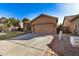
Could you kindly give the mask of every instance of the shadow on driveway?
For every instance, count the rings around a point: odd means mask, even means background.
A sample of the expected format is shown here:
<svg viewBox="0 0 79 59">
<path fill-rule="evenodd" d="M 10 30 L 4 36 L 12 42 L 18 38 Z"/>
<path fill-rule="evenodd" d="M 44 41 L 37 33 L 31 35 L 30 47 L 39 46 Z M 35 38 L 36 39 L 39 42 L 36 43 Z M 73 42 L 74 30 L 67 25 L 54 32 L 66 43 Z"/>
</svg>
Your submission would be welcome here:
<svg viewBox="0 0 79 59">
<path fill-rule="evenodd" d="M 54 34 L 44 33 L 30 33 L 16 37 L 6 39 L 9 40 L 31 40 L 33 38 L 41 37 L 49 35 L 53 35 Z"/>
</svg>

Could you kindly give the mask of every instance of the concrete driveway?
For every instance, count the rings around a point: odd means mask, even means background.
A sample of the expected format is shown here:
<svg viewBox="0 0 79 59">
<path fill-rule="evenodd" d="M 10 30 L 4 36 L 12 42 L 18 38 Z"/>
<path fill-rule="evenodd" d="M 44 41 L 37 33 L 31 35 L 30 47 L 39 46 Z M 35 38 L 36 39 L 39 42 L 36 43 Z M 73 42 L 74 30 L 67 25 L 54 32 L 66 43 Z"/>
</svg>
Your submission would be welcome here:
<svg viewBox="0 0 79 59">
<path fill-rule="evenodd" d="M 1 33 L 0 31 L 0 36 L 4 35 L 8 35 L 5 33 Z"/>
<path fill-rule="evenodd" d="M 29 34 L 23 35 L 18 37 L 10 38 L 5 40 L 1 40 L 0 43 L 0 55 L 7 56 L 41 56 L 45 55 L 45 52 L 47 49 L 48 48 L 47 45 L 48 44 L 52 41 L 53 37 L 52 35 L 48 35 L 35 33 L 31 33 Z"/>
</svg>

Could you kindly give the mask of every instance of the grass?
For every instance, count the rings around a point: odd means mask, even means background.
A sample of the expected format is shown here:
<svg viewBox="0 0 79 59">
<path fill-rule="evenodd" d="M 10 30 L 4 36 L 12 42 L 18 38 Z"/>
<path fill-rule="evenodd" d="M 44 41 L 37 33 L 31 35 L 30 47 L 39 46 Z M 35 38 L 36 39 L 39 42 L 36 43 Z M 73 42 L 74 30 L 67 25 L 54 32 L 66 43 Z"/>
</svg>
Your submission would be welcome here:
<svg viewBox="0 0 79 59">
<path fill-rule="evenodd" d="M 24 32 L 4 32 L 8 35 L 2 35 L 0 36 L 0 40 L 8 39 L 9 38 L 19 36 L 25 34 Z"/>
</svg>

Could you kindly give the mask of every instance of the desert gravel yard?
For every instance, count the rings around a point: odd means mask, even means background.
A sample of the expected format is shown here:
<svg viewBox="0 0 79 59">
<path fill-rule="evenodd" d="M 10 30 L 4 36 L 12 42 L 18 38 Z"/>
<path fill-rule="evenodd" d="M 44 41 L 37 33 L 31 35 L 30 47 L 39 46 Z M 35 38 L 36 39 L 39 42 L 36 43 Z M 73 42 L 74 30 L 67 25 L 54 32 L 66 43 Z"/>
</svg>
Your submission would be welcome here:
<svg viewBox="0 0 79 59">
<path fill-rule="evenodd" d="M 23 35 L 18 37 L 10 38 L 7 40 L 1 40 L 0 43 L 0 55 L 5 56 L 41 56 L 45 55 L 45 51 L 46 51 L 48 47 L 47 44 L 48 44 L 52 41 L 53 37 L 52 35 L 43 35 L 35 33 L 29 33 L 31 34 Z"/>
</svg>

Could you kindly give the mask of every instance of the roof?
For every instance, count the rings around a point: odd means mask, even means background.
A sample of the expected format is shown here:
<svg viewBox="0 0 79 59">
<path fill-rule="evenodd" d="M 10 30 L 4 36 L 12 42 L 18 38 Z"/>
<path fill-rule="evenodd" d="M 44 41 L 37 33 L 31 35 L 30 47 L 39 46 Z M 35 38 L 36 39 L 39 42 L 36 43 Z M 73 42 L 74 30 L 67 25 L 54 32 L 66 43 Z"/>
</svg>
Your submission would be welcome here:
<svg viewBox="0 0 79 59">
<path fill-rule="evenodd" d="M 25 23 L 30 23 L 30 21 L 24 21 L 26 22 L 22 22 Z"/>
<path fill-rule="evenodd" d="M 75 19 L 79 18 L 79 14 L 75 16 L 71 21 L 75 20 Z"/>
<path fill-rule="evenodd" d="M 66 16 L 65 15 L 64 19 L 67 18 L 68 18 L 68 20 L 72 21 L 79 17 L 79 14 L 76 15 Z"/>
<path fill-rule="evenodd" d="M 44 16 L 49 17 L 54 19 L 55 18 L 58 23 L 58 17 L 51 16 L 44 14 L 40 14 L 40 15 L 31 21 L 32 22 L 38 19 L 39 17 Z"/>
</svg>

